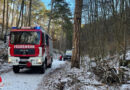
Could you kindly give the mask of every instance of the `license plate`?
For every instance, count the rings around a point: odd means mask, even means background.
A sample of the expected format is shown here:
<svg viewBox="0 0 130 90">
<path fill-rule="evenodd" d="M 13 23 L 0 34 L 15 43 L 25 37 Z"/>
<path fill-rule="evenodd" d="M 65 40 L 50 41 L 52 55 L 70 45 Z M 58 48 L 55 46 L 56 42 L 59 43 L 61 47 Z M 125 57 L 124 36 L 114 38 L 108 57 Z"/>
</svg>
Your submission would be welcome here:
<svg viewBox="0 0 130 90">
<path fill-rule="evenodd" d="M 24 59 L 21 59 L 20 61 L 24 61 L 23 62 L 28 60 Z"/>
</svg>

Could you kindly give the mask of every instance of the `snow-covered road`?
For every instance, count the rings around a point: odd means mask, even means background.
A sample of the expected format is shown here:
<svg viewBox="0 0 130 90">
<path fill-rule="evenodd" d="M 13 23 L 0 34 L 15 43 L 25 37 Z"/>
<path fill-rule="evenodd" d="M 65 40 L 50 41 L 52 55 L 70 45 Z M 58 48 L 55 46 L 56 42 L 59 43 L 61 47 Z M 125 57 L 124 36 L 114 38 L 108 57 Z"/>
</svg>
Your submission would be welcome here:
<svg viewBox="0 0 130 90">
<path fill-rule="evenodd" d="M 5 86 L 1 89 L 4 90 L 36 90 L 38 88 L 38 84 L 43 80 L 44 77 L 45 79 L 45 75 L 59 67 L 64 64 L 66 63 L 63 61 L 53 60 L 52 68 L 51 69 L 47 69 L 45 73 L 46 74 L 39 74 L 37 70 L 33 71 L 35 70 L 25 69 L 21 70 L 20 73 L 16 74 L 12 72 L 14 71 L 11 71 L 7 73 L 5 73 L 1 75 L 4 85 Z"/>
</svg>

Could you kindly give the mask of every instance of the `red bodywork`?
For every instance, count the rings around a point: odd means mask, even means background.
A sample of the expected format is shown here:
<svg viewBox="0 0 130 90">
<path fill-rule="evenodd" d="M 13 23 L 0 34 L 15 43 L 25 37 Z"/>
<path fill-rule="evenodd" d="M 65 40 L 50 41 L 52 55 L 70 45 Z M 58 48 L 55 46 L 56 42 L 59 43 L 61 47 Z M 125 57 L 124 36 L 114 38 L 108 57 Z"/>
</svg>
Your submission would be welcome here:
<svg viewBox="0 0 130 90">
<path fill-rule="evenodd" d="M 10 54 L 11 56 L 20 57 L 26 57 L 24 56 L 29 57 L 35 57 L 39 55 L 39 47 L 42 47 L 42 54 L 44 54 L 45 50 L 45 45 L 41 45 L 42 43 L 42 35 L 40 32 L 40 43 L 37 45 L 32 45 L 28 44 L 30 45 L 26 44 L 20 44 L 14 45 L 10 43 L 10 37 L 9 40 Z M 15 54 L 14 56 L 14 49 L 35 49 L 35 54 L 33 55 L 19 55 Z M 14 29 L 16 30 L 12 30 L 11 32 L 24 31 L 36 31 L 34 32 L 39 31 L 41 32 L 41 30 L 37 30 L 33 29 L 32 30 L 28 29 L 25 30 L 21 29 Z"/>
<path fill-rule="evenodd" d="M 47 64 L 48 66 L 51 62 L 52 56 L 50 56 L 49 48 L 50 50 L 49 45 L 49 41 L 47 46 L 46 44 L 45 46 L 45 34 L 47 33 L 45 33 L 39 29 L 14 29 L 10 31 L 13 32 L 18 32 L 23 31 L 21 32 L 28 31 L 40 32 L 40 40 L 39 44 L 35 45 L 25 44 L 19 44 L 15 45 L 10 43 L 10 36 L 9 39 L 9 43 L 10 51 L 9 49 L 10 54 L 9 52 L 10 56 L 17 57 L 38 57 L 40 52 L 39 49 L 39 47 L 42 47 L 42 56 L 45 55 L 44 53 L 46 53 L 46 55 L 45 57 L 47 60 Z M 29 55 L 31 54 L 23 54 L 25 55 L 21 54 L 16 54 L 18 53 L 14 54 L 14 50 L 16 49 L 22 49 L 20 50 L 33 49 L 34 50 L 35 48 L 35 54 Z M 44 45 L 42 42 L 43 36 L 44 38 Z M 31 64 L 29 63 L 27 64 L 28 68 Z M 45 51 L 46 49 L 46 52 Z"/>
</svg>

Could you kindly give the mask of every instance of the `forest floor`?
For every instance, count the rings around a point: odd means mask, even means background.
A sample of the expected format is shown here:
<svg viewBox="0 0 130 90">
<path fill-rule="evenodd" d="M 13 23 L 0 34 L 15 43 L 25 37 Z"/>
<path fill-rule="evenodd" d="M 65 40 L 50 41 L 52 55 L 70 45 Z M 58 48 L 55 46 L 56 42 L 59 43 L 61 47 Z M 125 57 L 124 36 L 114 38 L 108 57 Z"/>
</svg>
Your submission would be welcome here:
<svg viewBox="0 0 130 90">
<path fill-rule="evenodd" d="M 97 76 L 92 72 L 88 71 L 88 69 L 86 68 L 76 69 L 78 68 L 72 68 L 71 70 L 70 63 L 71 62 L 66 62 L 66 64 L 61 66 L 61 67 L 58 68 L 51 72 L 49 72 L 49 74 L 45 76 L 47 78 L 43 78 L 43 81 L 39 84 L 39 88 L 36 90 L 130 90 L 130 85 L 128 84 L 122 84 L 118 85 L 120 84 L 107 85 L 97 80 Z"/>
</svg>

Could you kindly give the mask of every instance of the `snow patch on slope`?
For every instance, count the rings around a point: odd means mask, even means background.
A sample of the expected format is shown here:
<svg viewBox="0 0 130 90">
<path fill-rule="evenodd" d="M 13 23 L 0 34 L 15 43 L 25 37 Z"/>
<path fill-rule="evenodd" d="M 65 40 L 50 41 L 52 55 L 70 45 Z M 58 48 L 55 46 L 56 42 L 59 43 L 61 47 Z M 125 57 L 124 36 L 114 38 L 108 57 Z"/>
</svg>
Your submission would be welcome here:
<svg viewBox="0 0 130 90">
<path fill-rule="evenodd" d="M 129 90 L 130 88 L 129 84 L 117 85 L 109 86 L 105 84 L 98 81 L 97 80 L 95 74 L 89 71 L 87 70 L 89 69 L 80 68 L 82 69 L 72 68 L 71 70 L 70 65 L 70 63 L 68 62 L 64 65 L 66 66 L 61 67 L 56 70 L 55 70 L 51 73 L 45 78 L 43 80 L 41 84 L 40 84 L 38 89 L 36 90 L 108 90 L 106 89 L 111 90 Z"/>
</svg>

